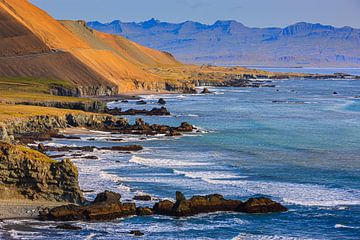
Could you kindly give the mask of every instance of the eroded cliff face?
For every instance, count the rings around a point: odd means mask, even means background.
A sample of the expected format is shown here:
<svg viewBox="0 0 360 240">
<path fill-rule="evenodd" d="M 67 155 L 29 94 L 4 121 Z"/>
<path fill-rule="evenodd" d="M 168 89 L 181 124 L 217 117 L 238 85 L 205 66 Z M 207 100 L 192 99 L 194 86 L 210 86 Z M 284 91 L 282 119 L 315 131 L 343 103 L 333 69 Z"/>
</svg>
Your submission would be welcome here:
<svg viewBox="0 0 360 240">
<path fill-rule="evenodd" d="M 108 130 L 114 127 L 123 127 L 128 125 L 127 119 L 102 114 L 80 113 L 69 113 L 61 115 L 43 115 L 35 116 L 27 118 L 15 120 L 10 122 L 0 123 L 0 141 L 13 142 L 23 136 L 40 134 L 49 132 L 63 128 L 70 127 L 85 127 L 90 129 L 103 130 Z"/>
<path fill-rule="evenodd" d="M 81 203 L 84 199 L 78 183 L 78 171 L 76 167 L 70 160 L 56 161 L 37 151 L 31 150 L 25 147 L 2 142 L 0 142 L 0 199 L 25 199 L 36 200 L 61 201 L 77 203 Z"/>
</svg>

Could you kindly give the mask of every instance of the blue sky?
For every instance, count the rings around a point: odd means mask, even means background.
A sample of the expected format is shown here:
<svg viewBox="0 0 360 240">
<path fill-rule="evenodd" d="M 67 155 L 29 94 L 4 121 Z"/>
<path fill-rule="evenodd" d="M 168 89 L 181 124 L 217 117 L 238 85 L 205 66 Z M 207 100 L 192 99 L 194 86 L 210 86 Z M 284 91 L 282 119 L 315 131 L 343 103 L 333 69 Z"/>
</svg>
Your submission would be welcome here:
<svg viewBox="0 0 360 240">
<path fill-rule="evenodd" d="M 164 21 L 171 22 L 182 22 L 188 20 L 198 21 L 204 23 L 211 24 L 218 20 L 236 20 L 248 26 L 254 27 L 277 26 L 283 27 L 298 22 L 302 21 L 335 25 L 336 26 L 350 26 L 360 28 L 360 0 L 30 0 L 35 4 L 48 12 L 57 19 L 68 19 L 97 20 L 105 22 L 117 19 L 124 21 L 142 21 L 154 18 Z"/>
</svg>

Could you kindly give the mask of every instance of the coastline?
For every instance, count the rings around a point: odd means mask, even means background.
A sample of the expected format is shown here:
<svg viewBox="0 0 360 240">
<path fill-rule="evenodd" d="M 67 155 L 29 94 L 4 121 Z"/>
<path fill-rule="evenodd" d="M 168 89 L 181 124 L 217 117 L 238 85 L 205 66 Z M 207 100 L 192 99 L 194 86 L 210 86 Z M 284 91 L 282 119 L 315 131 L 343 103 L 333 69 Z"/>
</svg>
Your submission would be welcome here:
<svg viewBox="0 0 360 240">
<path fill-rule="evenodd" d="M 14 199 L 10 199 L 6 200 L 0 200 L 0 221 L 5 220 L 10 220 L 17 219 L 15 220 L 33 219 L 37 219 L 40 211 L 46 208 L 50 208 L 60 206 L 66 204 L 66 202 L 43 201 L 38 201 Z"/>
</svg>

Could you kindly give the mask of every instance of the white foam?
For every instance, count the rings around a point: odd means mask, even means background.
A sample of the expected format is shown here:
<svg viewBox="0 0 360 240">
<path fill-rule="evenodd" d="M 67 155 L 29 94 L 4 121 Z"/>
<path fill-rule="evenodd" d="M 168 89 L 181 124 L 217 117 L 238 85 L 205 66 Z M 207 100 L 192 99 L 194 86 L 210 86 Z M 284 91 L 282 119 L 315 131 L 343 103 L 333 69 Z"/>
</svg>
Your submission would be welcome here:
<svg viewBox="0 0 360 240">
<path fill-rule="evenodd" d="M 276 235 L 270 236 L 272 235 L 257 235 L 244 233 L 240 233 L 240 234 L 232 239 L 233 240 L 301 240 L 299 239 L 303 240 L 307 238 L 301 238 L 285 236 Z"/>
<path fill-rule="evenodd" d="M 205 166 L 210 164 L 208 163 L 198 162 L 194 162 L 177 160 L 169 159 L 149 158 L 145 158 L 134 155 L 129 161 L 129 162 L 147 166 L 152 167 L 166 167 L 171 168 L 182 167 L 201 166 Z"/>
<path fill-rule="evenodd" d="M 359 227 L 354 227 L 346 225 L 341 224 L 337 224 L 333 227 L 337 228 L 341 228 L 354 229 L 359 229 Z"/>
<path fill-rule="evenodd" d="M 354 190 L 349 190 L 333 188 L 329 188 L 320 185 L 287 183 L 275 182 L 250 181 L 246 180 L 223 180 L 203 178 L 204 181 L 214 184 L 227 185 L 231 185 L 244 190 L 250 194 L 262 194 L 282 198 L 284 202 L 291 204 L 310 206 L 324 206 L 331 207 L 343 205 L 360 205 L 360 191 Z"/>
<path fill-rule="evenodd" d="M 174 172 L 175 174 L 184 175 L 185 177 L 197 179 L 201 179 L 211 181 L 209 180 L 228 179 L 232 179 L 247 178 L 244 176 L 240 176 L 234 173 L 227 172 L 213 171 L 186 171 L 174 170 Z"/>
</svg>

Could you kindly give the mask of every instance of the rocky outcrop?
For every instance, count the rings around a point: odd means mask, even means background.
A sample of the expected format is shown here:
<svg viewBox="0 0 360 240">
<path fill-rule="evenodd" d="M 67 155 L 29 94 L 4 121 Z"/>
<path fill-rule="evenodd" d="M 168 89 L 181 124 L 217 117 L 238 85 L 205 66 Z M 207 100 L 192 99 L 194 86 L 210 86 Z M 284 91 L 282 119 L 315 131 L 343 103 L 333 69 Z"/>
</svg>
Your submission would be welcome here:
<svg viewBox="0 0 360 240">
<path fill-rule="evenodd" d="M 69 114 L 57 115 L 39 115 L 6 123 L 0 123 L 0 140 L 9 142 L 16 140 L 20 140 L 24 141 L 27 137 L 31 139 L 41 139 L 41 137 L 50 138 L 50 133 L 53 133 L 60 129 L 68 127 L 83 127 L 96 130 L 103 130 L 105 131 L 113 129 L 121 129 L 129 125 L 127 119 L 101 114 L 79 113 L 67 113 Z"/>
<path fill-rule="evenodd" d="M 78 184 L 78 172 L 76 167 L 70 160 L 56 161 L 39 152 L 28 149 L 22 146 L 18 146 L 3 142 L 0 142 L 0 198 L 5 199 L 20 198 L 24 199 L 56 201 L 64 201 L 76 203 L 80 203 L 84 200 Z"/>
<path fill-rule="evenodd" d="M 237 200 L 230 200 L 224 199 L 223 195 L 216 194 L 204 196 L 194 196 L 188 200 L 185 197 L 181 192 L 176 192 L 176 201 L 175 203 L 168 200 L 164 200 L 159 202 L 154 205 L 153 209 L 155 213 L 163 215 L 176 216 L 190 216 L 201 213 L 205 213 L 223 211 L 241 212 L 250 213 L 259 213 L 280 212 L 287 211 L 287 209 L 279 203 L 275 202 L 270 199 L 266 198 L 252 198 L 245 202 Z"/>
<path fill-rule="evenodd" d="M 42 220 L 65 221 L 70 221 L 81 220 L 85 221 L 102 220 L 110 220 L 127 216 L 136 215 L 136 207 L 134 203 L 120 203 L 120 194 L 108 191 L 103 193 L 98 194 L 95 200 L 89 204 L 84 206 L 75 205 L 73 204 L 56 207 L 52 209 L 46 209 L 40 213 L 39 218 Z"/>
<path fill-rule="evenodd" d="M 129 109 L 125 111 L 122 111 L 122 110 L 118 108 L 112 109 L 108 109 L 104 111 L 105 113 L 113 115 L 138 115 L 157 116 L 167 116 L 171 115 L 169 111 L 164 107 L 160 107 L 162 108 L 154 108 L 150 110 L 142 109 L 144 110 L 133 109 Z"/>
</svg>

